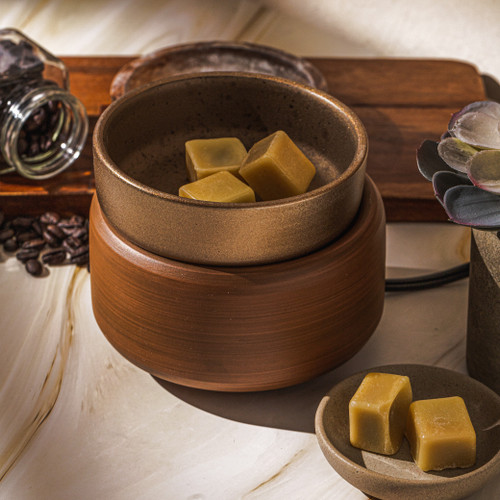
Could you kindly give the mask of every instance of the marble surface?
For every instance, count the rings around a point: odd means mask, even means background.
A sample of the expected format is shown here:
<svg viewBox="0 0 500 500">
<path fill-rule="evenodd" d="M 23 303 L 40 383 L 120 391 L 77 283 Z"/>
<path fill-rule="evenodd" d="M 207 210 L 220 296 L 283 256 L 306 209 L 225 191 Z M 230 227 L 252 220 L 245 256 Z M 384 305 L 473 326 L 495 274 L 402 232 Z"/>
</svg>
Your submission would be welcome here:
<svg viewBox="0 0 500 500">
<path fill-rule="evenodd" d="M 387 294 L 383 317 L 374 335 L 358 354 L 342 366 L 314 380 L 294 387 L 261 393 L 237 394 L 216 393 L 180 387 L 154 378 L 125 361 L 107 342 L 92 317 L 89 273 L 73 266 L 50 269 L 49 276 L 36 279 L 26 274 L 19 261 L 2 254 L 0 291 L 2 348 L 0 354 L 0 499 L 84 499 L 99 498 L 122 499 L 185 499 L 288 498 L 295 499 L 366 498 L 331 470 L 320 451 L 313 431 L 314 414 L 321 397 L 340 379 L 371 366 L 403 362 L 435 365 L 465 372 L 465 334 L 467 280 L 429 291 Z M 390 275 L 411 274 L 462 262 L 467 258 L 468 234 L 454 226 L 398 224 L 388 226 L 388 271 Z M 472 498 L 490 500 L 500 481 L 491 484 Z M 410 245 L 411 237 L 419 241 Z"/>
<path fill-rule="evenodd" d="M 72 266 L 51 269 L 47 277 L 34 278 L 26 274 L 18 260 L 0 252 L 0 499 L 5 500 L 71 499 L 148 500 L 179 499 L 199 500 L 248 499 L 362 499 L 366 496 L 348 484 L 331 469 L 321 453 L 314 434 L 314 414 L 321 397 L 338 381 L 359 370 L 390 363 L 421 363 L 444 367 L 466 373 L 465 347 L 467 280 L 427 291 L 386 294 L 384 315 L 372 338 L 358 354 L 342 366 L 310 382 L 282 390 L 245 394 L 226 394 L 194 390 L 159 381 L 127 362 L 109 345 L 96 324 L 92 312 L 88 271 Z M 361 2 L 192 0 L 128 2 L 3 0 L 0 15 L 1 26 L 16 26 L 57 54 L 121 54 L 142 53 L 171 44 L 206 39 L 233 39 L 266 43 L 301 55 L 461 57 L 479 65 L 481 70 L 500 77 L 496 52 L 476 49 L 499 35 L 497 23 L 479 23 L 478 14 L 470 12 L 465 2 L 412 2 L 414 9 L 386 1 L 384 15 L 370 28 L 365 21 L 374 15 L 373 7 L 364 9 Z M 468 260 L 469 231 L 450 224 L 388 224 L 388 276 L 411 275 L 455 265 Z M 467 29 L 468 41 L 442 48 L 457 25 Z M 471 498 L 492 500 L 500 488 L 500 477 Z M 426 30 L 418 30 L 426 21 L 422 8 L 428 13 L 441 12 L 441 27 L 434 17 Z M 481 14 L 489 10 L 491 20 L 499 10 L 496 2 L 483 2 Z M 401 23 L 387 31 L 390 20 Z M 451 20 L 442 14 L 451 11 Z"/>
</svg>

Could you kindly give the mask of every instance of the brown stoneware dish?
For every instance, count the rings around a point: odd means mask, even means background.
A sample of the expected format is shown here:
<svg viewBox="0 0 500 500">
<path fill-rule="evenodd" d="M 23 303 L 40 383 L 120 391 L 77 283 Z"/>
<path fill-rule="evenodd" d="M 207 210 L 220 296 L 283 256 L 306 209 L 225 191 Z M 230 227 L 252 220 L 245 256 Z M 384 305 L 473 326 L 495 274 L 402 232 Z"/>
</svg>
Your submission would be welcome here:
<svg viewBox="0 0 500 500">
<path fill-rule="evenodd" d="M 467 497 L 484 486 L 500 473 L 500 434 L 499 430 L 500 396 L 479 382 L 463 374 L 434 366 L 404 364 L 372 368 L 347 378 L 331 389 L 318 406 L 315 422 L 316 433 L 320 447 L 329 463 L 348 482 L 368 495 L 385 500 L 409 500 L 432 499 L 449 500 Z M 476 447 L 477 459 L 474 466 L 462 469 L 458 468 L 436 471 L 423 472 L 413 461 L 406 438 L 398 452 L 390 457 L 360 450 L 351 446 L 349 440 L 349 402 L 365 375 L 370 372 L 392 373 L 409 376 L 411 382 L 414 400 L 459 396 L 463 398 L 476 433 Z"/>
<path fill-rule="evenodd" d="M 327 87 L 326 80 L 316 67 L 304 59 L 272 47 L 244 42 L 207 41 L 203 42 L 176 45 L 158 50 L 133 60 L 125 65 L 115 76 L 112 82 L 110 92 L 112 99 L 116 99 L 128 92 L 146 84 L 169 77 L 187 74 L 214 71 L 241 72 L 249 72 L 275 76 L 287 79 L 326 91 Z"/>
<path fill-rule="evenodd" d="M 96 189 L 101 208 L 112 226 L 131 242 L 155 254 L 186 262 L 216 265 L 251 265 L 275 262 L 297 257 L 318 249 L 332 241 L 348 228 L 359 207 L 364 184 L 368 145 L 365 128 L 352 110 L 326 93 L 291 81 L 268 76 L 224 73 L 208 73 L 158 82 L 130 92 L 110 105 L 101 116 L 94 130 L 94 166 Z M 187 181 L 185 162 L 185 141 L 196 138 L 239 137 L 248 149 L 256 142 L 277 130 L 284 130 L 314 164 L 317 172 L 306 194 L 273 201 L 235 204 L 200 201 L 178 197 L 178 188 Z"/>
<path fill-rule="evenodd" d="M 360 210 L 350 228 L 334 242 L 306 256 L 269 265 L 232 267 L 197 265 L 175 261 L 146 251 L 124 238 L 112 225 L 101 209 L 98 199 L 94 197 L 90 214 L 90 246 L 91 292 L 94 315 L 103 333 L 114 347 L 134 364 L 158 377 L 176 383 L 197 388 L 224 391 L 253 391 L 280 388 L 308 380 L 346 361 L 362 347 L 376 328 L 383 310 L 385 262 L 385 217 L 381 198 L 372 181 L 367 176 Z"/>
</svg>

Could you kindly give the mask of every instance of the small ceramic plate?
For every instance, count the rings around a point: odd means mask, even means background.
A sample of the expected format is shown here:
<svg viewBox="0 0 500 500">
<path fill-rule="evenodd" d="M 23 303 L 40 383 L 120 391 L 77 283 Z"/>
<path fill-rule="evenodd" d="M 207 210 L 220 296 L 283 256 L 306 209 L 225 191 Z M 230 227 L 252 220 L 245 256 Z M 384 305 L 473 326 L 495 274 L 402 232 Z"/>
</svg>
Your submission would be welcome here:
<svg viewBox="0 0 500 500">
<path fill-rule="evenodd" d="M 344 479 L 365 493 L 380 499 L 406 499 L 437 498 L 441 500 L 462 498 L 479 489 L 500 472 L 500 396 L 479 382 L 463 374 L 437 367 L 421 365 L 391 365 L 370 369 L 352 376 L 337 384 L 322 400 L 316 412 L 315 427 L 319 444 L 327 460 Z M 405 438 L 400 450 L 395 455 L 385 456 L 361 450 L 350 446 L 348 404 L 364 377 L 368 372 L 383 372 L 410 376 L 414 400 L 453 396 L 460 396 L 464 399 L 477 436 L 477 462 L 471 468 L 424 472 L 413 462 L 408 443 Z"/>
<path fill-rule="evenodd" d="M 138 87 L 164 78 L 188 74 L 213 71 L 234 72 L 248 72 L 276 76 L 311 86 L 320 90 L 327 91 L 327 84 L 325 78 L 316 67 L 304 59 L 272 47 L 244 42 L 233 42 L 211 41 L 170 46 L 151 53 L 132 61 L 124 66 L 115 76 L 112 82 L 110 93 L 113 100 Z"/>
</svg>

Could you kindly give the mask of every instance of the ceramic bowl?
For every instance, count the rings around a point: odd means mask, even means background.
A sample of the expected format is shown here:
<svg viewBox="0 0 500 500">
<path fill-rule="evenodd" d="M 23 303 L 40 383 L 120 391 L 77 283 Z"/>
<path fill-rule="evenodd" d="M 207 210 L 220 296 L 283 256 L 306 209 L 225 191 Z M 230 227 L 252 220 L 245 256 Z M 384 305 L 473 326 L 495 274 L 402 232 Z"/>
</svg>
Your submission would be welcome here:
<svg viewBox="0 0 500 500">
<path fill-rule="evenodd" d="M 465 375 L 438 367 L 422 365 L 392 365 L 370 369 L 354 375 L 337 384 L 322 400 L 317 410 L 315 423 L 318 442 L 327 460 L 344 479 L 368 495 L 381 499 L 432 499 L 449 500 L 463 498 L 475 492 L 500 473 L 500 434 L 498 424 L 500 413 L 500 396 L 479 382 Z M 394 456 L 384 456 L 351 447 L 349 440 L 349 423 L 348 404 L 367 372 L 393 373 L 410 376 L 414 400 L 454 396 L 461 396 L 465 402 L 476 433 L 477 462 L 471 468 L 424 472 L 418 468 L 411 456 L 408 443 L 405 438 L 401 448 Z"/>
<path fill-rule="evenodd" d="M 92 304 L 95 318 L 104 335 L 117 350 L 134 364 L 160 378 L 190 387 L 222 391 L 254 391 L 281 388 L 311 379 L 347 360 L 363 346 L 375 329 L 381 317 L 384 301 L 385 249 L 385 218 L 381 198 L 372 181 L 367 178 L 360 210 L 348 231 L 330 245 L 300 258 L 261 266 L 207 266 L 184 263 L 156 255 L 133 244 L 116 231 L 101 209 L 95 196 L 90 213 L 90 256 Z"/>
<path fill-rule="evenodd" d="M 111 224 L 131 242 L 156 254 L 185 262 L 219 265 L 252 265 L 275 262 L 297 257 L 325 246 L 345 231 L 357 213 L 363 192 L 368 146 L 366 131 L 352 110 L 326 93 L 288 80 L 267 76 L 231 73 L 206 73 L 157 82 L 128 93 L 110 105 L 101 116 L 94 130 L 94 169 L 96 190 L 101 208 Z M 187 181 L 184 143 L 189 139 L 236 136 L 248 147 L 277 130 L 284 130 L 316 166 L 316 174 L 306 194 L 273 201 L 235 204 L 199 201 L 178 197 L 178 188 Z"/>
<path fill-rule="evenodd" d="M 250 72 L 275 76 L 288 79 L 326 91 L 327 87 L 326 80 L 316 67 L 304 59 L 272 47 L 244 42 L 211 41 L 177 45 L 158 50 L 136 59 L 126 64 L 115 76 L 112 82 L 110 92 L 112 99 L 119 98 L 128 92 L 146 84 L 169 77 L 187 74 L 213 71 Z"/>
</svg>

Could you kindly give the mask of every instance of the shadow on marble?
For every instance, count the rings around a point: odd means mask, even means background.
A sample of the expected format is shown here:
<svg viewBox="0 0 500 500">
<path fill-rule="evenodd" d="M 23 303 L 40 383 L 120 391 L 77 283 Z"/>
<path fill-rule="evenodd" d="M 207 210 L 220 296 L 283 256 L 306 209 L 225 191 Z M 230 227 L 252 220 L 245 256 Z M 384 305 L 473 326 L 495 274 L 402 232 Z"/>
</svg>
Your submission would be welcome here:
<svg viewBox="0 0 500 500">
<path fill-rule="evenodd" d="M 211 391 L 186 387 L 153 377 L 159 385 L 176 397 L 197 408 L 215 415 L 242 423 L 293 431 L 314 433 L 314 419 L 316 410 L 323 396 L 337 383 L 343 378 L 341 374 L 331 371 L 308 382 L 286 388 L 268 391 L 240 393 Z"/>
</svg>

